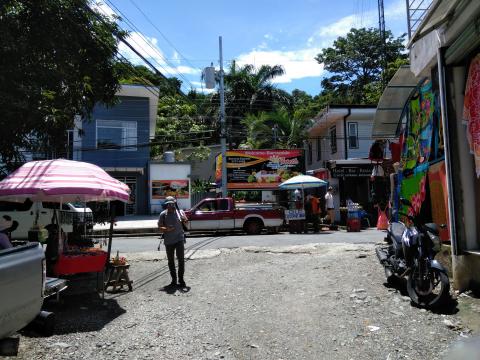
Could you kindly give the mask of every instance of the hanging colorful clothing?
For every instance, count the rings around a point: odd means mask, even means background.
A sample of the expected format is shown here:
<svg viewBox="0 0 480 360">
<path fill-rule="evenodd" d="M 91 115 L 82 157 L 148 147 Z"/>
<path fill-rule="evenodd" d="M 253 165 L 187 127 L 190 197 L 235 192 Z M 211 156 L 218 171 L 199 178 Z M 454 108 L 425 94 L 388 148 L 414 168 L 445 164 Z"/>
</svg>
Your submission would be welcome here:
<svg viewBox="0 0 480 360">
<path fill-rule="evenodd" d="M 433 222 L 437 224 L 448 224 L 449 219 L 448 216 L 448 205 L 445 162 L 443 161 L 430 166 L 428 172 L 428 176 L 430 193 L 432 216 Z M 442 241 L 450 241 L 448 227 L 444 229 L 440 229 L 440 237 Z"/>
<path fill-rule="evenodd" d="M 429 161 L 431 150 L 431 144 L 433 124 L 435 109 L 435 96 L 432 90 L 432 84 L 429 80 L 421 88 L 417 96 L 410 101 L 410 120 L 406 130 L 406 135 L 402 154 L 403 170 L 414 169 L 417 165 L 425 163 Z"/>
<path fill-rule="evenodd" d="M 467 137 L 470 148 L 470 152 L 474 155 L 475 164 L 477 177 L 480 177 L 480 54 L 478 54 L 472 61 L 470 65 L 465 91 L 464 104 L 463 119 L 467 126 Z"/>
<path fill-rule="evenodd" d="M 408 214 L 413 216 L 419 214 L 422 204 L 425 199 L 426 195 L 426 191 L 427 169 L 415 172 L 412 176 L 408 177 L 402 178 L 401 183 L 400 197 L 409 200 L 413 206 L 410 208 L 405 207 L 400 211 Z"/>
</svg>

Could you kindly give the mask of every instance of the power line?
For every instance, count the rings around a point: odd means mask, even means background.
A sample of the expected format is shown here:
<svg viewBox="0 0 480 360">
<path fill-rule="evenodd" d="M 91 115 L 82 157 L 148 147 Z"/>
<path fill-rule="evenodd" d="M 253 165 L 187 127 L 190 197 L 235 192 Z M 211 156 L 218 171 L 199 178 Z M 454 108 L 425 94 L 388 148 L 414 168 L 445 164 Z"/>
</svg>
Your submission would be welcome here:
<svg viewBox="0 0 480 360">
<path fill-rule="evenodd" d="M 184 56 L 183 55 L 158 28 L 149 18 L 133 0 L 130 0 L 130 1 L 138 10 L 145 18 L 158 32 L 167 42 L 181 57 L 185 59 L 185 60 L 190 66 L 195 67 L 194 65 L 190 63 L 188 59 Z"/>
<path fill-rule="evenodd" d="M 109 0 L 106 0 L 111 7 L 113 7 L 114 12 L 118 15 L 122 15 L 118 17 L 128 25 L 129 25 L 132 30 L 136 31 L 139 35 L 145 42 L 154 52 L 174 69 L 176 67 L 167 61 L 163 55 L 154 47 L 152 45 L 145 37 L 138 27 L 125 15 Z M 192 88 L 193 86 L 187 78 L 180 73 L 174 72 L 178 75 L 188 83 Z M 145 49 L 132 38 L 130 39 L 145 52 Z M 156 63 L 166 71 L 169 72 L 166 68 L 153 58 Z"/>
</svg>

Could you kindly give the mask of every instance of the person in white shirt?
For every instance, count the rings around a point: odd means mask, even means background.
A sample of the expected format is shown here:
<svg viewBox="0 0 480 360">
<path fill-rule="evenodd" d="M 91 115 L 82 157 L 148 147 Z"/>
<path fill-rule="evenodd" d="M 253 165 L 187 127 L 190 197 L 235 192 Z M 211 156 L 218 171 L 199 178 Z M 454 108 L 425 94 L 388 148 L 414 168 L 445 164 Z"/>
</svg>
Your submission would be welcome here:
<svg viewBox="0 0 480 360">
<path fill-rule="evenodd" d="M 335 214 L 335 210 L 333 196 L 333 188 L 330 186 L 325 196 L 325 205 L 326 211 L 330 224 L 334 224 Z"/>
</svg>

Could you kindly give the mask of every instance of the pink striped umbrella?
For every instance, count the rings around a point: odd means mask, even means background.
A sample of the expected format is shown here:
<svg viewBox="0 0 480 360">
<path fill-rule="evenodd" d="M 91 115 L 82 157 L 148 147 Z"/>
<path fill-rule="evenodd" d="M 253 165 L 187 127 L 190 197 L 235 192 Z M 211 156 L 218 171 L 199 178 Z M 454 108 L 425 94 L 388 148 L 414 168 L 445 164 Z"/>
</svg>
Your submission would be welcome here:
<svg viewBox="0 0 480 360">
<path fill-rule="evenodd" d="M 119 200 L 128 203 L 130 190 L 128 186 L 112 177 L 99 167 L 93 164 L 83 162 L 61 159 L 54 160 L 32 161 L 23 165 L 0 182 L 0 199 L 12 201 L 24 201 L 27 197 L 34 201 L 55 201 L 59 202 L 84 201 L 102 201 Z"/>
</svg>

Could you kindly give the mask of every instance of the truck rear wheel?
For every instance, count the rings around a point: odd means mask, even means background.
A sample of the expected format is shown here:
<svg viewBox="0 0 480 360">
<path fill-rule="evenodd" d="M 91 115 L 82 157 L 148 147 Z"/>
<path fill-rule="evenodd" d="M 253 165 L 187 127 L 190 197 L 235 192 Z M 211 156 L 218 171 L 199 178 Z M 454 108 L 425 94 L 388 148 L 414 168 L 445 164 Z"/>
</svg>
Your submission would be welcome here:
<svg viewBox="0 0 480 360">
<path fill-rule="evenodd" d="M 244 225 L 244 230 L 250 235 L 255 235 L 260 234 L 261 231 L 263 227 L 263 223 L 261 220 L 257 219 L 248 219 Z"/>
</svg>

